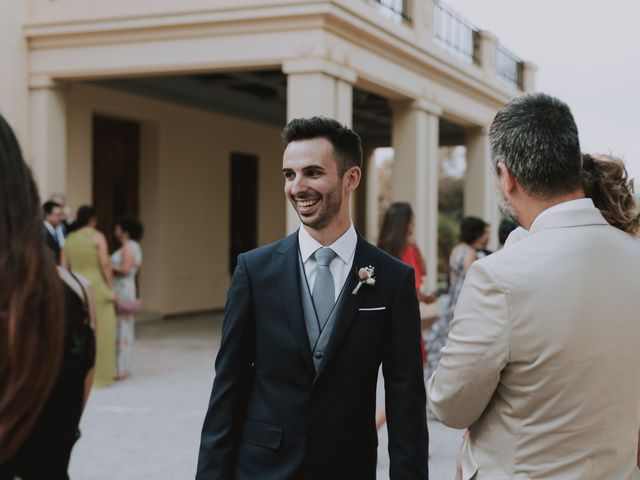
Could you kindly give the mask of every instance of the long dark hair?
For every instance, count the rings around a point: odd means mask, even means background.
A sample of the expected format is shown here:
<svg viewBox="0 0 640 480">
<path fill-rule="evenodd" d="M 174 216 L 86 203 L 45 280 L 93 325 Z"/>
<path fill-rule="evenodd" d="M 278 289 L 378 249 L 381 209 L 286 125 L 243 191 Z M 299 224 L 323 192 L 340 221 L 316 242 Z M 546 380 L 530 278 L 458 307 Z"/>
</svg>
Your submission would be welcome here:
<svg viewBox="0 0 640 480">
<path fill-rule="evenodd" d="M 624 163 L 621 159 L 607 155 L 593 155 L 583 154 L 582 183 L 586 196 L 591 198 L 596 206 L 601 212 L 609 224 L 626 232 L 633 236 L 637 236 L 640 231 L 640 214 L 637 209 L 634 193 L 633 180 L 629 179 Z"/>
<path fill-rule="evenodd" d="M 64 304 L 62 285 L 57 273 L 53 256 L 45 245 L 43 221 L 37 188 L 30 172 L 23 160 L 19 145 L 8 123 L 0 115 L 0 465 L 9 459 L 21 445 L 33 427 L 51 391 L 61 364 L 65 331 Z"/>
<path fill-rule="evenodd" d="M 399 259 L 408 240 L 408 232 L 409 226 L 413 217 L 413 212 L 410 204 L 406 202 L 394 202 L 389 207 L 385 214 L 378 240 L 378 247 L 395 257 Z"/>
</svg>

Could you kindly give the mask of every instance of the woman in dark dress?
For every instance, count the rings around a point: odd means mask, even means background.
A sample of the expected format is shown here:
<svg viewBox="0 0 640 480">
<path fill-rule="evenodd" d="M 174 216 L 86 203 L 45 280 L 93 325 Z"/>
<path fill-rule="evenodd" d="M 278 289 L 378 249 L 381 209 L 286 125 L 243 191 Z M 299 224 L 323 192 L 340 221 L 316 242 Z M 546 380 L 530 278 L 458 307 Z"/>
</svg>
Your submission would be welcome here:
<svg viewBox="0 0 640 480">
<path fill-rule="evenodd" d="M 67 470 L 71 449 L 78 436 L 78 425 L 88 390 L 85 386 L 94 362 L 95 342 L 89 318 L 90 298 L 79 282 L 67 273 L 57 271 L 53 257 L 45 244 L 36 185 L 22 158 L 17 140 L 6 121 L 0 115 L 0 479 L 68 479 Z"/>
</svg>

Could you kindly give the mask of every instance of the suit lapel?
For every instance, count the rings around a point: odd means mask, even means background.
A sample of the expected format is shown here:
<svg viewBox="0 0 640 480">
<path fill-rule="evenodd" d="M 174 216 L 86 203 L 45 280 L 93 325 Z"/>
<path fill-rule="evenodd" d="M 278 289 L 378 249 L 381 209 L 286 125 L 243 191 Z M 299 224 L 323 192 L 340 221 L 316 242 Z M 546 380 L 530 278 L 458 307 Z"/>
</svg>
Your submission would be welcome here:
<svg viewBox="0 0 640 480">
<path fill-rule="evenodd" d="M 274 253 L 273 258 L 273 266 L 283 306 L 289 323 L 305 363 L 312 374 L 314 370 L 311 355 L 311 350 L 304 320 L 304 314 L 302 306 L 299 273 L 299 261 L 297 232 L 284 239 Z"/>
<path fill-rule="evenodd" d="M 347 278 L 343 294 L 345 297 L 339 306 L 339 310 L 336 314 L 336 322 L 323 359 L 318 369 L 314 382 L 316 381 L 332 358 L 356 316 L 359 308 L 371 289 L 369 286 L 364 285 L 355 296 L 352 292 L 359 282 L 357 274 L 358 270 L 363 267 L 370 266 L 374 267 L 374 277 L 377 266 L 377 250 L 359 235 L 351 271 Z"/>
</svg>

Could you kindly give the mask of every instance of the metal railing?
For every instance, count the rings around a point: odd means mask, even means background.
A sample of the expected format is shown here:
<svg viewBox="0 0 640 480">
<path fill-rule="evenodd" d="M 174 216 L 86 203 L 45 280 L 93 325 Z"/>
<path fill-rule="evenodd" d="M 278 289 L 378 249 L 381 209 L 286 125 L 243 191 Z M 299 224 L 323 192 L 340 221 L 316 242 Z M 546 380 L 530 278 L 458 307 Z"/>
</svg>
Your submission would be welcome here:
<svg viewBox="0 0 640 480">
<path fill-rule="evenodd" d="M 407 21 L 411 20 L 409 12 L 408 0 L 369 0 L 384 16 L 397 22 Z"/>
<path fill-rule="evenodd" d="M 497 45 L 496 60 L 497 75 L 499 79 L 513 87 L 520 89 L 522 89 L 523 73 L 523 63 L 521 59 L 501 45 Z"/>
<path fill-rule="evenodd" d="M 477 45 L 478 29 L 476 27 L 443 3 L 438 2 L 435 4 L 434 21 L 434 36 L 436 43 L 468 63 L 478 63 L 477 52 Z"/>
</svg>

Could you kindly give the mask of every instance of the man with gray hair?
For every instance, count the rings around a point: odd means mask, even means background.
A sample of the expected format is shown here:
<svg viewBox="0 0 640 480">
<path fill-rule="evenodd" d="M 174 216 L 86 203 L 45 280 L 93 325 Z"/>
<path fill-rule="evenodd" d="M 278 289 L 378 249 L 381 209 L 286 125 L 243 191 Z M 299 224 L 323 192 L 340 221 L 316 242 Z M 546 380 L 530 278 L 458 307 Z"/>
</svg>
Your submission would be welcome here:
<svg viewBox="0 0 640 480">
<path fill-rule="evenodd" d="M 640 349 L 636 348 L 640 332 L 640 285 L 636 279 L 640 268 L 640 241 L 608 223 L 590 198 L 586 198 L 582 185 L 582 161 L 577 128 L 567 104 L 545 94 L 530 94 L 511 101 L 497 113 L 489 132 L 499 200 L 503 211 L 530 232 L 526 237 L 474 264 L 468 272 L 438 369 L 428 381 L 427 390 L 433 414 L 447 426 L 470 429 L 462 448 L 462 479 L 640 479 L 637 460 L 640 419 Z"/>
</svg>

